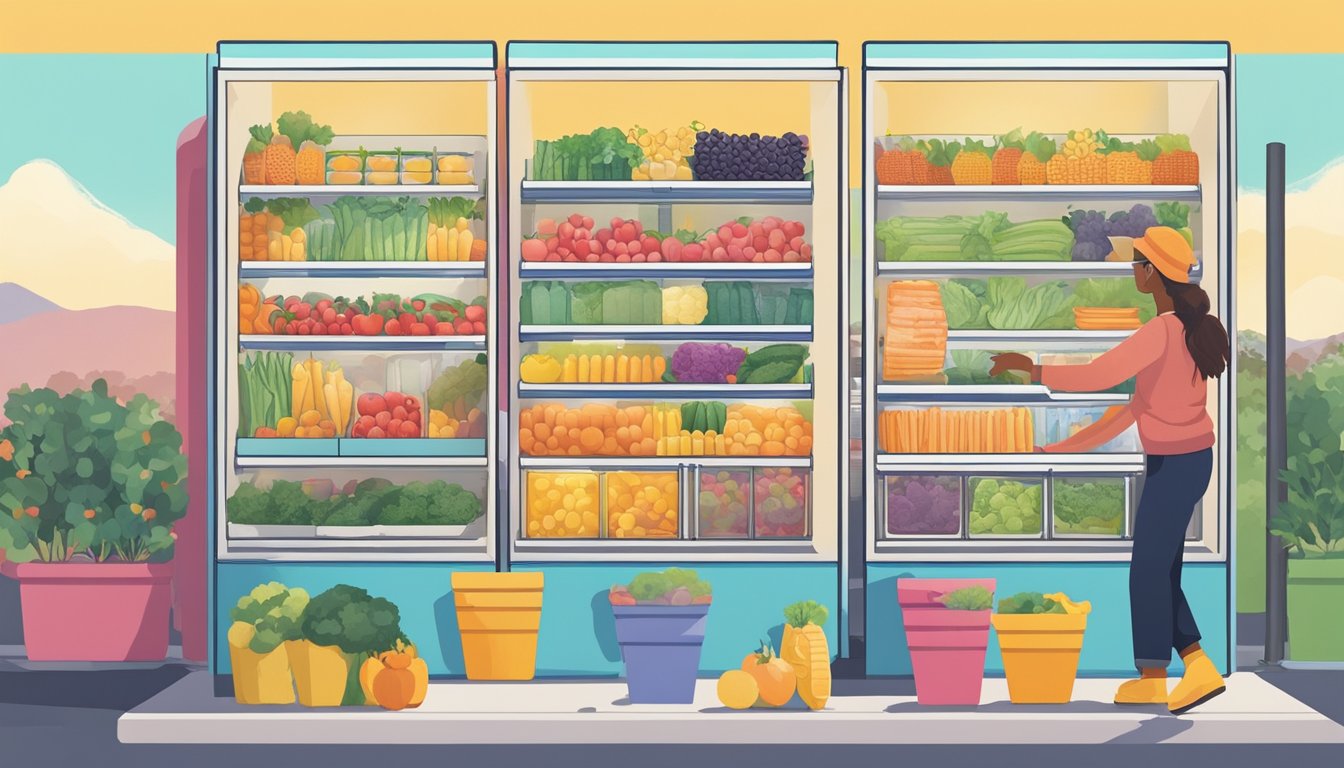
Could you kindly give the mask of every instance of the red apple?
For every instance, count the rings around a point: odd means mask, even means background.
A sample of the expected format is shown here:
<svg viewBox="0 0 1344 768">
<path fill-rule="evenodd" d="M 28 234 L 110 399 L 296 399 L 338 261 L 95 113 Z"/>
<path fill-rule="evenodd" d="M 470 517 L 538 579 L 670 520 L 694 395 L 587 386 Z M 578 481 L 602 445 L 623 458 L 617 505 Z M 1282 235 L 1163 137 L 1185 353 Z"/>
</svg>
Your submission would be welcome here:
<svg viewBox="0 0 1344 768">
<path fill-rule="evenodd" d="M 374 416 L 381 412 L 385 411 L 387 407 L 386 401 L 384 397 L 375 393 L 364 393 L 358 398 L 356 408 L 361 417 L 366 416 Z"/>
</svg>

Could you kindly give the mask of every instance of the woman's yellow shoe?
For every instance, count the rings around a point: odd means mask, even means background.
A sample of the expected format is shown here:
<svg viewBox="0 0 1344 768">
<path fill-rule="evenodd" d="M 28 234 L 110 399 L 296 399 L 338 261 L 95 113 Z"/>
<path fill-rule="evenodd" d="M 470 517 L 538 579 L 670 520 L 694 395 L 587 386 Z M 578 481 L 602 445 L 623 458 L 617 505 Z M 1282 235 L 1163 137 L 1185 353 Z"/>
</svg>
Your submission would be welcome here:
<svg viewBox="0 0 1344 768">
<path fill-rule="evenodd" d="M 1115 696 L 1114 703 L 1121 705 L 1159 705 L 1168 703 L 1167 682 L 1165 677 L 1158 678 L 1143 678 L 1127 681 L 1121 684 Z"/>
<path fill-rule="evenodd" d="M 1181 679 L 1168 698 L 1168 705 L 1171 713 L 1179 715 L 1217 696 L 1226 690 L 1225 682 L 1211 661 L 1203 651 L 1199 651 L 1184 659 L 1185 671 Z"/>
</svg>

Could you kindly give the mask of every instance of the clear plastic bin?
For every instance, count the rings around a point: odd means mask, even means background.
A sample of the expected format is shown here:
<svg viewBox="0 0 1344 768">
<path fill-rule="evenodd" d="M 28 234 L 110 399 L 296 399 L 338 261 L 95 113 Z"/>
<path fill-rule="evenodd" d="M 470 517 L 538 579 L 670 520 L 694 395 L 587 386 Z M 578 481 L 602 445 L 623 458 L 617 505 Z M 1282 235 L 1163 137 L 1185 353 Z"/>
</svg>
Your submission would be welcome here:
<svg viewBox="0 0 1344 768">
<path fill-rule="evenodd" d="M 886 533 L 891 536 L 942 536 L 959 534 L 961 526 L 962 492 L 960 477 L 926 476 L 890 476 L 885 479 L 887 512 Z"/>
<path fill-rule="evenodd" d="M 698 535 L 702 539 L 727 538 L 748 538 L 750 523 L 748 514 L 751 486 L 751 472 L 705 468 L 700 473 Z"/>
<path fill-rule="evenodd" d="M 1055 535 L 1066 536 L 1118 537 L 1124 535 L 1128 506 L 1125 478 L 1059 476 L 1054 479 L 1052 491 L 1053 523 Z"/>
<path fill-rule="evenodd" d="M 756 539 L 787 538 L 806 538 L 810 532 L 810 495 L 809 490 L 810 470 L 781 467 L 756 469 L 753 473 L 754 497 L 754 530 Z"/>
<path fill-rule="evenodd" d="M 526 471 L 525 476 L 525 535 L 530 538 L 599 538 L 601 534 L 599 476 L 594 472 L 550 472 Z"/>
<path fill-rule="evenodd" d="M 606 537 L 620 539 L 677 538 L 679 534 L 679 485 L 677 472 L 607 472 L 606 477 Z"/>
<path fill-rule="evenodd" d="M 971 538 L 1018 537 L 1040 537 L 1043 531 L 1044 485 L 1042 479 L 1015 477 L 971 477 L 967 483 L 971 501 L 967 524 Z"/>
</svg>

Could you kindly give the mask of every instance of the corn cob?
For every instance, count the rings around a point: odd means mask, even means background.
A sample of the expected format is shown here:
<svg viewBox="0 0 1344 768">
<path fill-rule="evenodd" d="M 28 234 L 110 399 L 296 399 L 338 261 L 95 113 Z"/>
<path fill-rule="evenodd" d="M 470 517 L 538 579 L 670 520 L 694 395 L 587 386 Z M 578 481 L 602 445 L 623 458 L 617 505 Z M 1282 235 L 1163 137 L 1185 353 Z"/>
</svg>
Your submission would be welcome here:
<svg viewBox="0 0 1344 768">
<path fill-rule="evenodd" d="M 961 149 L 952 161 L 951 169 L 954 185 L 986 185 L 992 182 L 992 166 L 991 149 L 982 141 L 967 137 Z"/>
</svg>

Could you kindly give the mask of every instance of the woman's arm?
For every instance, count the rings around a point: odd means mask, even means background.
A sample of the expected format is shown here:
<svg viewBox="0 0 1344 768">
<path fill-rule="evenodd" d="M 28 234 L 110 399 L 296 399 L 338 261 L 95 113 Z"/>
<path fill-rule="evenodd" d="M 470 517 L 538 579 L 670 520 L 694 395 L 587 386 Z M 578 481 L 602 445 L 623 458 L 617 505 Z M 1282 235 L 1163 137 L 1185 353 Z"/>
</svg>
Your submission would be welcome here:
<svg viewBox="0 0 1344 768">
<path fill-rule="evenodd" d="M 1088 452 L 1108 442 L 1122 433 L 1135 422 L 1135 417 L 1129 405 L 1110 407 L 1099 419 L 1068 438 L 1044 447 L 1046 453 L 1083 453 Z"/>
<path fill-rule="evenodd" d="M 1118 345 L 1087 364 L 1079 365 L 1050 365 L 1040 366 L 1040 381 L 1052 390 L 1064 392 L 1096 392 L 1116 386 L 1129 379 L 1161 358 L 1166 348 L 1166 330 L 1163 319 L 1159 318 L 1146 324 Z"/>
</svg>

